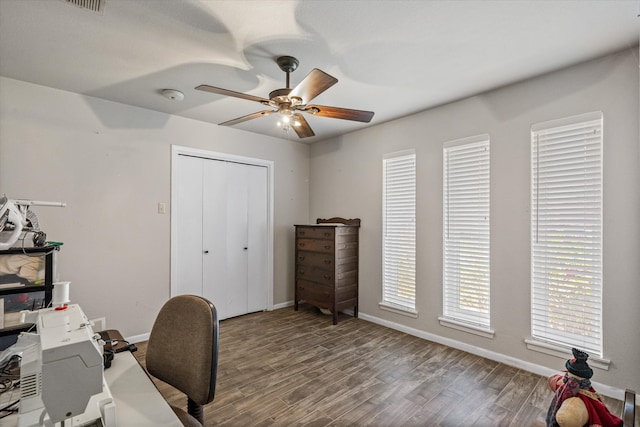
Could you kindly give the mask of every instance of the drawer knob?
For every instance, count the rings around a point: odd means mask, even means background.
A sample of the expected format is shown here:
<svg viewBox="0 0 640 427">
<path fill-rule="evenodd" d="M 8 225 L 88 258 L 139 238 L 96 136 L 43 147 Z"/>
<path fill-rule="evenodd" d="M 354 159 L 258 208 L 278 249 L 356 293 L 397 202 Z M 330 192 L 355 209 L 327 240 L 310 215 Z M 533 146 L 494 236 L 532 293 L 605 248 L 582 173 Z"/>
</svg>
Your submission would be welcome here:
<svg viewBox="0 0 640 427">
<path fill-rule="evenodd" d="M 324 277 L 326 280 L 330 280 L 331 278 L 331 276 L 327 274 L 325 274 Z"/>
<path fill-rule="evenodd" d="M 325 232 L 324 235 L 326 237 L 330 237 L 331 235 L 331 233 L 327 232 Z"/>
<path fill-rule="evenodd" d="M 328 250 L 329 249 L 332 247 L 329 245 L 325 245 L 324 248 Z"/>
<path fill-rule="evenodd" d="M 324 263 L 327 265 L 331 264 L 331 260 L 330 259 L 326 259 L 325 258 Z"/>
<path fill-rule="evenodd" d="M 304 261 L 305 260 L 305 256 L 299 256 L 299 261 Z"/>
<path fill-rule="evenodd" d="M 300 242 L 299 245 L 301 247 L 305 247 L 305 243 Z"/>
<path fill-rule="evenodd" d="M 300 235 L 304 236 L 305 234 L 305 232 L 304 231 L 300 231 Z"/>
</svg>

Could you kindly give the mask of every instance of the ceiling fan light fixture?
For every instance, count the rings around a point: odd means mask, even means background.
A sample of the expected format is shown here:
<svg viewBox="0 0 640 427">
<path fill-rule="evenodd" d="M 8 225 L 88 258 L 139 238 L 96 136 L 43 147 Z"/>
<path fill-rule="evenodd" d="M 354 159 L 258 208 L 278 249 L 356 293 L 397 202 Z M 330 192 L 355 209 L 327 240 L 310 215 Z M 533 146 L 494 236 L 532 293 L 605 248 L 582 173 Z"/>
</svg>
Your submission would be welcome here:
<svg viewBox="0 0 640 427">
<path fill-rule="evenodd" d="M 280 118 L 283 123 L 288 124 L 290 123 L 292 118 L 294 117 L 294 113 L 292 107 L 291 109 L 289 105 L 281 105 L 278 111 L 279 115 L 280 113 Z"/>
</svg>

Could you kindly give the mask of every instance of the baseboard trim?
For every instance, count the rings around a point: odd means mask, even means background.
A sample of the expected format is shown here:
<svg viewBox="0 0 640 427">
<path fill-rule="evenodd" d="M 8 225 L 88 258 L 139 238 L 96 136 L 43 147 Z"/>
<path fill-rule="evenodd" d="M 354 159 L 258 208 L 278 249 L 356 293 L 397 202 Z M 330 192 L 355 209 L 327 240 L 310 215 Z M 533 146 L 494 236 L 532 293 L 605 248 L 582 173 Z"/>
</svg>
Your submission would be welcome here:
<svg viewBox="0 0 640 427">
<path fill-rule="evenodd" d="M 499 353 L 462 342 L 410 327 L 383 319 L 361 312 L 358 318 L 424 339 L 454 348 L 507 365 L 515 367 L 545 377 L 562 372 L 558 369 L 553 369 Z M 592 382 L 594 389 L 601 394 L 619 400 L 624 400 L 624 390 L 601 383 Z"/>
<path fill-rule="evenodd" d="M 141 342 L 146 341 L 149 339 L 150 333 L 146 333 L 142 334 L 124 338 L 130 343 L 134 343 L 133 344 Z"/>
<path fill-rule="evenodd" d="M 293 306 L 294 305 L 294 301 L 293 300 L 282 303 L 274 304 L 273 306 L 273 310 L 289 307 Z"/>
</svg>

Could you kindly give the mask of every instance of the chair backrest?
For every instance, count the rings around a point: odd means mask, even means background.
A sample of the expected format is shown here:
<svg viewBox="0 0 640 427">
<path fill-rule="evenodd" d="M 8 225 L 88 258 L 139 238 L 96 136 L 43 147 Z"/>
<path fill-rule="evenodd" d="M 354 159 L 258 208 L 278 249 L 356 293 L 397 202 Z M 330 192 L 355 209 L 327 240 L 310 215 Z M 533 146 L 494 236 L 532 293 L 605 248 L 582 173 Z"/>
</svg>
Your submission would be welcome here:
<svg viewBox="0 0 640 427">
<path fill-rule="evenodd" d="M 215 392 L 218 358 L 218 341 L 219 337 L 217 312 L 213 304 L 203 297 L 189 295 L 179 295 L 168 300 L 161 309 L 154 323 L 148 342 L 145 361 L 148 372 L 155 377 L 173 386 L 188 396 L 188 398 L 199 405 L 207 404 L 213 400 Z"/>
</svg>

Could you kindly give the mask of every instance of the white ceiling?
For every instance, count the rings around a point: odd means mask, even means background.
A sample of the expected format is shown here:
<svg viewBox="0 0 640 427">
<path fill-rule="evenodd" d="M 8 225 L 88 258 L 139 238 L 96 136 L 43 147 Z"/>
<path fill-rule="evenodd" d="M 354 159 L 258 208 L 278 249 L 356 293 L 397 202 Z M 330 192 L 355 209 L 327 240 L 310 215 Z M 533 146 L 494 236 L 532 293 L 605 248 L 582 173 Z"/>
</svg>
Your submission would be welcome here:
<svg viewBox="0 0 640 427">
<path fill-rule="evenodd" d="M 293 87 L 314 67 L 337 77 L 338 83 L 313 100 L 318 104 L 374 111 L 375 116 L 369 125 L 350 121 L 306 116 L 317 137 L 302 140 L 311 142 L 381 123 L 638 44 L 640 0 L 391 1 L 195 0 L 106 0 L 102 13 L 92 12 L 61 0 L 0 0 L 0 75 L 11 78 L 216 124 L 264 109 L 259 103 L 193 90 L 200 83 L 265 97 L 274 89 L 285 87 L 285 75 L 276 65 L 275 58 L 282 55 L 296 56 L 301 64 L 291 77 Z M 273 115 L 235 125 L 239 129 L 283 138 Z M 166 88 L 181 90 L 186 98 L 180 102 L 165 99 L 159 92 Z M 125 126 L 101 117 L 107 127 Z M 287 138 L 298 140 L 292 131 Z"/>
</svg>

